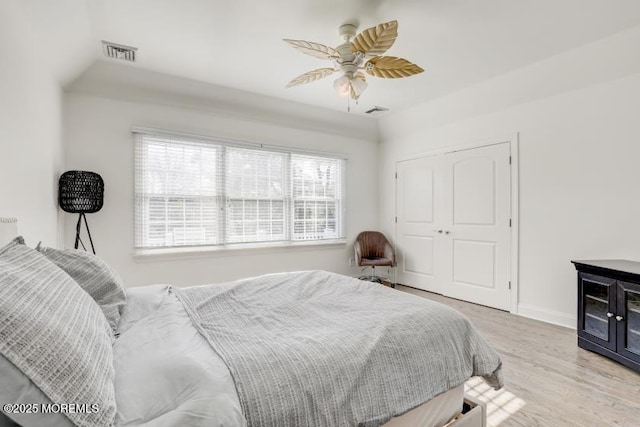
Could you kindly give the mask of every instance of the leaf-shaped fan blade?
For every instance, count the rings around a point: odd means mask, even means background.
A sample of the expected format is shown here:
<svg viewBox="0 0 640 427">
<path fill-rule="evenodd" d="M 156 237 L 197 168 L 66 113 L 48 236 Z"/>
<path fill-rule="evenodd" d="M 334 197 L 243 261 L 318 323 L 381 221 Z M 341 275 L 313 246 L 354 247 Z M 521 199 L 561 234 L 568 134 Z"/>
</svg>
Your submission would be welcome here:
<svg viewBox="0 0 640 427">
<path fill-rule="evenodd" d="M 365 71 L 372 76 L 383 78 L 399 78 L 408 77 L 423 72 L 424 70 L 416 64 L 414 64 L 403 58 L 388 56 L 378 56 L 370 59 L 365 65 Z"/>
<path fill-rule="evenodd" d="M 366 82 L 366 77 L 363 73 L 359 71 L 359 72 L 356 73 L 354 77 L 362 80 Z"/>
<path fill-rule="evenodd" d="M 373 27 L 366 29 L 356 36 L 352 43 L 351 48 L 353 52 L 362 52 L 368 57 L 380 55 L 387 51 L 393 44 L 397 37 L 398 24 L 396 20 L 380 24 L 375 27 Z"/>
<path fill-rule="evenodd" d="M 301 40 L 282 39 L 288 43 L 298 50 L 304 53 L 321 59 L 325 59 L 338 58 L 339 56 L 336 50 L 330 47 L 317 43 Z"/>
<path fill-rule="evenodd" d="M 316 69 L 303 74 L 295 78 L 288 83 L 285 87 L 290 87 L 304 84 L 312 82 L 328 76 L 336 71 L 334 68 L 319 68 L 321 69 Z"/>
</svg>

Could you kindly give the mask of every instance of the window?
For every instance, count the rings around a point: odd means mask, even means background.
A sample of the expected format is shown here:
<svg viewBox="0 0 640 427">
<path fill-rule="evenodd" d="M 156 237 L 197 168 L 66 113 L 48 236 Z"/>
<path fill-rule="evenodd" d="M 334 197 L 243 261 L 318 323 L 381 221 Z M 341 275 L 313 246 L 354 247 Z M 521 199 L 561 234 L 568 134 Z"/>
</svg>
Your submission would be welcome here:
<svg viewBox="0 0 640 427">
<path fill-rule="evenodd" d="M 135 248 L 142 249 L 205 246 L 223 246 L 259 244 L 283 244 L 299 242 L 340 240 L 344 238 L 343 219 L 343 181 L 345 160 L 327 156 L 302 154 L 275 149 L 247 147 L 222 141 L 199 141 L 195 139 L 142 133 L 136 133 L 135 230 Z"/>
</svg>

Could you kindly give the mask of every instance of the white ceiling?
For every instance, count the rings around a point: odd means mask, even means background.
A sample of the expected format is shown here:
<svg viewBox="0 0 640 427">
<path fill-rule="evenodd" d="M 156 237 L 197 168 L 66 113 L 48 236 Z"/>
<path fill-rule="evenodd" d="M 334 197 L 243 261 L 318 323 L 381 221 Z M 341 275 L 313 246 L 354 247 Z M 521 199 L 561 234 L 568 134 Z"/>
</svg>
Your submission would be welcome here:
<svg viewBox="0 0 640 427">
<path fill-rule="evenodd" d="M 100 40 L 138 47 L 138 63 L 133 66 L 187 78 L 341 111 L 346 111 L 346 100 L 337 97 L 332 87 L 332 76 L 309 85 L 284 89 L 290 79 L 311 69 L 327 66 L 327 62 L 300 53 L 282 42 L 282 38 L 304 39 L 334 46 L 340 43 L 336 28 L 345 22 L 358 20 L 361 29 L 394 19 L 399 21 L 399 38 L 387 54 L 405 57 L 423 67 L 426 72 L 406 79 L 390 80 L 369 78 L 369 87 L 353 110 L 360 112 L 375 105 L 385 106 L 395 111 L 447 94 L 640 24 L 640 0 L 289 0 L 55 0 L 22 0 L 25 13 L 31 19 L 54 69 L 64 83 L 68 83 L 92 62 L 102 58 Z"/>
</svg>

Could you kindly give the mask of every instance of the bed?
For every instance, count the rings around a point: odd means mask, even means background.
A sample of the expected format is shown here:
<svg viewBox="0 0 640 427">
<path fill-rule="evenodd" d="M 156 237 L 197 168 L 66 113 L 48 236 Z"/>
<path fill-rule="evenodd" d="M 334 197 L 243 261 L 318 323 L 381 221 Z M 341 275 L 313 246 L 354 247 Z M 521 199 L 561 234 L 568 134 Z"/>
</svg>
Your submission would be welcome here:
<svg viewBox="0 0 640 427">
<path fill-rule="evenodd" d="M 23 414 L 8 413 L 9 418 L 24 425 L 209 426 L 410 426 L 441 427 L 461 413 L 464 381 L 477 374 L 495 388 L 502 387 L 500 359 L 465 317 L 446 306 L 376 284 L 322 271 L 277 274 L 206 286 L 187 288 L 158 285 L 127 289 L 122 303 L 115 303 L 114 292 L 89 292 L 106 317 L 117 306 L 117 324 L 101 321 L 95 310 L 77 290 L 69 290 L 68 300 L 77 297 L 87 312 L 84 322 L 74 326 L 70 335 L 85 334 L 95 342 L 102 366 L 84 365 L 77 358 L 63 368 L 80 370 L 73 375 L 86 382 L 74 388 L 85 390 L 100 382 L 101 392 L 70 397 L 56 389 L 61 379 L 47 383 L 23 363 L 18 350 L 2 340 L 9 330 L 7 322 L 20 314 L 0 319 L 0 352 L 6 359 L 0 373 L 8 378 L 7 360 L 14 375 L 24 374 L 29 377 L 28 392 L 20 392 L 34 400 L 91 403 L 88 399 L 105 399 L 97 413 L 59 414 L 42 424 Z M 86 267 L 82 275 L 64 275 L 66 289 L 86 280 Z M 48 311 L 48 304 L 26 296 L 29 303 L 46 304 L 37 310 Z M 29 249 L 17 248 L 21 258 L 33 255 Z M 106 329 L 111 334 L 106 345 L 99 344 Z M 0 314 L 7 313 L 12 305 L 0 303 Z M 96 262 L 91 255 L 82 253 L 82 262 Z M 0 270 L 7 251 L 0 248 Z M 64 355 L 78 351 L 60 346 Z M 77 316 L 77 307 L 62 316 Z M 57 285 L 63 277 L 46 280 Z M 45 262 L 38 258 L 27 265 Z M 10 398 L 0 390 L 0 399 Z M 17 260 L 15 255 L 4 266 Z M 93 330 L 86 323 L 97 325 Z"/>
</svg>

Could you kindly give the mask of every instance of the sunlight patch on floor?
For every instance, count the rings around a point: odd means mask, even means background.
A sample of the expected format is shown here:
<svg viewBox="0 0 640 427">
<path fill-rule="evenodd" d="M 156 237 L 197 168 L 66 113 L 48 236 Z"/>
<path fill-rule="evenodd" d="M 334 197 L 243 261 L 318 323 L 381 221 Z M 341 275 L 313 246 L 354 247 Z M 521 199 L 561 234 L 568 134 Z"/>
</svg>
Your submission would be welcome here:
<svg viewBox="0 0 640 427">
<path fill-rule="evenodd" d="M 474 377 L 465 383 L 465 394 L 487 404 L 487 427 L 494 427 L 499 425 L 526 405 L 526 402 L 504 388 L 499 390 L 495 390 L 487 384 L 479 377 Z"/>
</svg>

